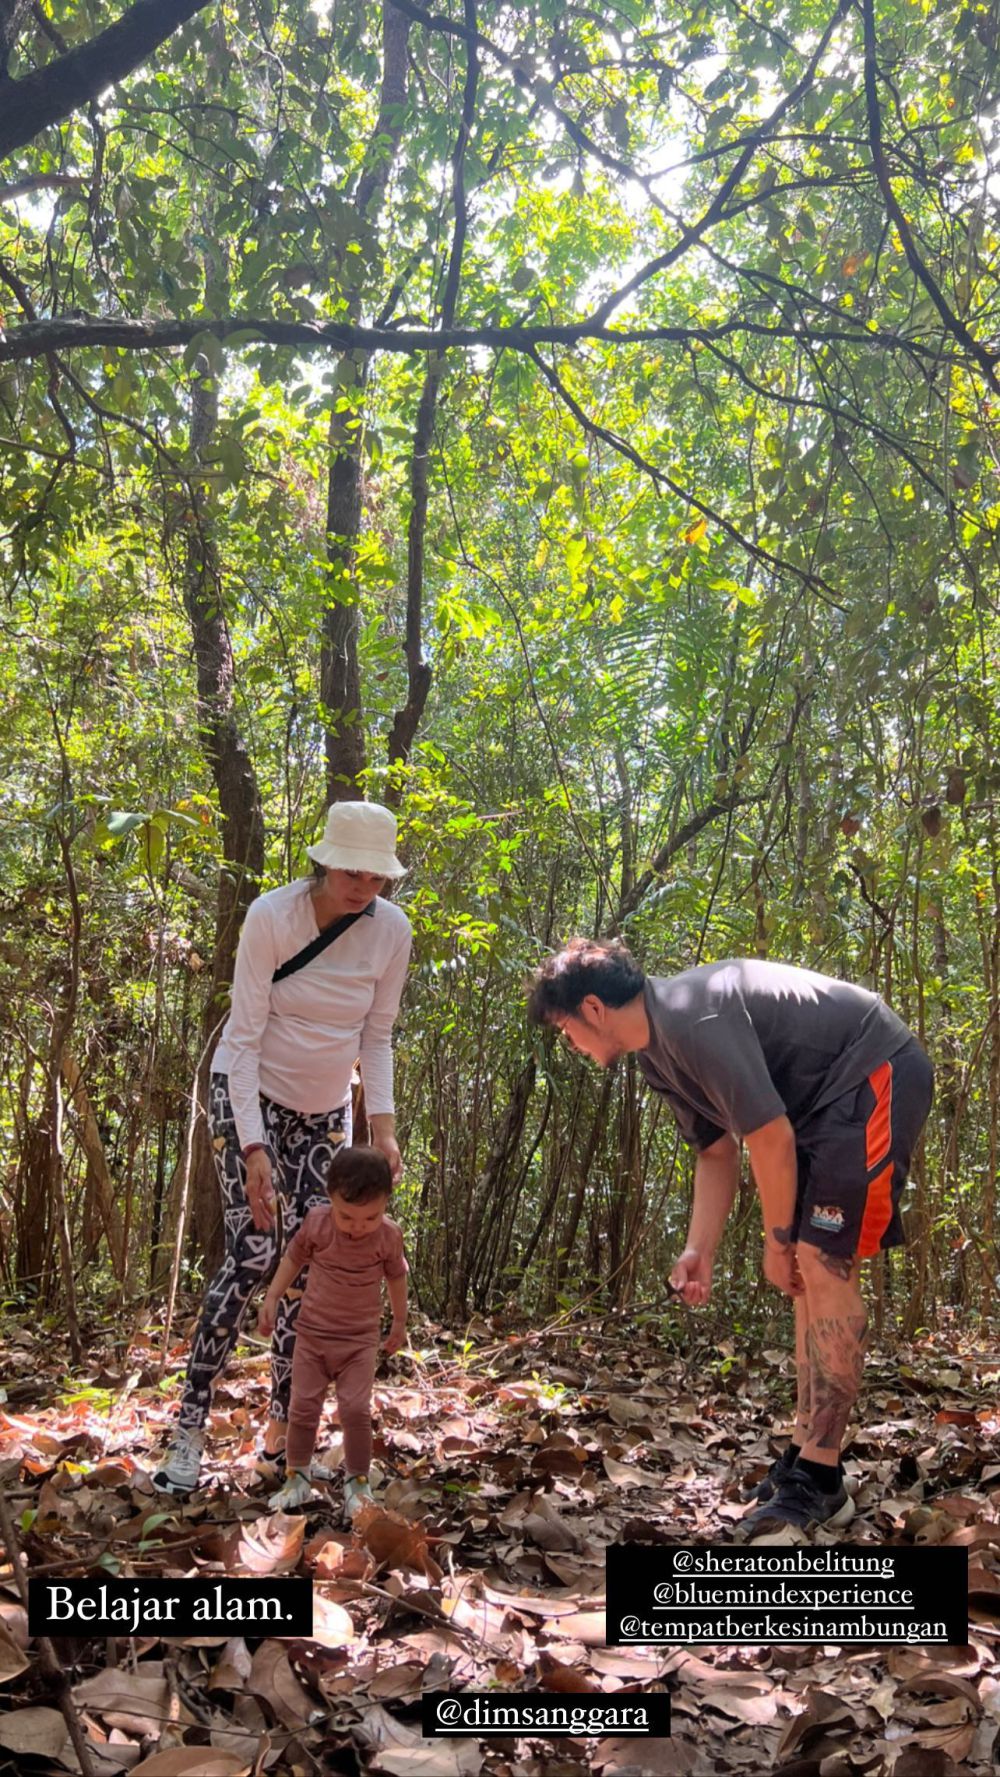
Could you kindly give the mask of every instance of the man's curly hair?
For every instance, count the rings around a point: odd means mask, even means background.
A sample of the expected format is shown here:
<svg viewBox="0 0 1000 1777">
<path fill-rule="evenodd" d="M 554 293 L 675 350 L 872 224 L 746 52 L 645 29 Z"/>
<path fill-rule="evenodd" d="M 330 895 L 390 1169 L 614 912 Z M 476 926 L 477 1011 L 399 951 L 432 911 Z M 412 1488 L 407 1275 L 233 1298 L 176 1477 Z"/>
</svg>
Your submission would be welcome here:
<svg viewBox="0 0 1000 1777">
<path fill-rule="evenodd" d="M 532 979 L 528 1003 L 530 1021 L 540 1025 L 551 1024 L 558 1016 L 576 1014 L 585 996 L 593 994 L 610 1008 L 619 1009 L 642 992 L 645 979 L 644 971 L 625 945 L 619 942 L 603 942 L 577 937 L 542 963 Z"/>
</svg>

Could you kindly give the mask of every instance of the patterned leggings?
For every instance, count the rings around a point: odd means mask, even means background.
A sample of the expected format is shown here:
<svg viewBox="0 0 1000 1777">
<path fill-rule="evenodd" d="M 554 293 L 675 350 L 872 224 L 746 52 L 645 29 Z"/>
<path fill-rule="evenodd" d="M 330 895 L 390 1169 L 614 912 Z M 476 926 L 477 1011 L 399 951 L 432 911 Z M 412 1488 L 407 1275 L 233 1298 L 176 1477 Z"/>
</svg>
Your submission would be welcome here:
<svg viewBox="0 0 1000 1777">
<path fill-rule="evenodd" d="M 224 1370 L 251 1298 L 275 1271 L 279 1247 L 278 1226 L 262 1232 L 254 1227 L 246 1193 L 246 1174 L 225 1075 L 211 1075 L 209 1118 L 215 1164 L 223 1197 L 226 1252 L 221 1266 L 209 1286 L 193 1342 L 177 1427 L 193 1432 L 202 1428 L 209 1411 L 214 1384 Z M 312 1207 L 327 1205 L 326 1178 L 334 1150 L 351 1139 L 351 1103 L 328 1113 L 303 1115 L 260 1096 L 265 1135 L 271 1154 L 284 1242 L 290 1240 Z M 271 1418 L 287 1421 L 296 1326 L 307 1269 L 303 1270 L 279 1306 L 272 1344 Z"/>
</svg>

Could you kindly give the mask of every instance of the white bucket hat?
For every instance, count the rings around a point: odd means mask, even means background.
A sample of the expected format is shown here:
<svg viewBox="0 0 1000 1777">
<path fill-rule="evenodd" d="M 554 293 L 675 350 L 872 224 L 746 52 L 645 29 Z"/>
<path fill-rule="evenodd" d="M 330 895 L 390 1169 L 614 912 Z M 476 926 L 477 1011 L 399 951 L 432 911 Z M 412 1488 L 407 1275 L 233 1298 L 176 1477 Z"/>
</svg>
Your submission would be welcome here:
<svg viewBox="0 0 1000 1777">
<path fill-rule="evenodd" d="M 407 873 L 395 854 L 397 823 L 392 811 L 379 804 L 356 801 L 337 802 L 329 807 L 322 841 L 307 848 L 307 855 L 316 862 L 328 868 L 363 871 L 389 877 L 401 877 Z"/>
</svg>

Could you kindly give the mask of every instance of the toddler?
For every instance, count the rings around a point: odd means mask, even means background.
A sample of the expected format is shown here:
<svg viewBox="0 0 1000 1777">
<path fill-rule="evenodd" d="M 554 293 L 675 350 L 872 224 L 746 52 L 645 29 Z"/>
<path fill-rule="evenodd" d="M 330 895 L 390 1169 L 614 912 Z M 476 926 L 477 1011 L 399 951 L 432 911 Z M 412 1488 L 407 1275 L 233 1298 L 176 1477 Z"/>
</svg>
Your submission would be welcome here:
<svg viewBox="0 0 1000 1777">
<path fill-rule="evenodd" d="M 386 1280 L 393 1320 L 385 1346 L 389 1354 L 400 1349 L 406 1340 L 407 1270 L 400 1228 L 385 1214 L 392 1186 L 390 1167 L 381 1151 L 359 1145 L 335 1151 L 327 1178 L 330 1206 L 311 1209 L 293 1237 L 268 1289 L 257 1325 L 265 1336 L 273 1331 L 279 1304 L 305 1265 L 308 1269 L 294 1345 L 286 1450 L 286 1481 L 269 1503 L 276 1510 L 303 1505 L 313 1495 L 311 1463 L 328 1383 L 335 1381 L 344 1448 L 346 1517 L 350 1522 L 362 1501 L 371 1499 L 368 1477 L 372 1446 L 371 1399 L 380 1333 L 382 1279 Z"/>
</svg>

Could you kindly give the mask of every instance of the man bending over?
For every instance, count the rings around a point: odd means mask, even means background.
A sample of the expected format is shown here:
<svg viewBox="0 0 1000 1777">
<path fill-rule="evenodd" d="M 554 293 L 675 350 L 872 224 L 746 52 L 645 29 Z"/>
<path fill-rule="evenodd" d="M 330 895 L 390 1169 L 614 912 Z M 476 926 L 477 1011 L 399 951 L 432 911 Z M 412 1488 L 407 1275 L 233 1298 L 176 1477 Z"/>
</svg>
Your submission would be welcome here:
<svg viewBox="0 0 1000 1777">
<path fill-rule="evenodd" d="M 538 969 L 529 1004 L 531 1019 L 558 1029 L 577 1050 L 606 1068 L 631 1051 L 649 1085 L 668 1100 L 684 1139 L 698 1149 L 688 1241 L 671 1274 L 671 1283 L 689 1304 L 703 1305 L 709 1298 L 714 1256 L 738 1187 L 741 1140 L 748 1149 L 764 1222 L 763 1272 L 769 1282 L 795 1300 L 798 1412 L 791 1442 L 749 1497 L 759 1502 L 741 1530 L 819 1523 L 840 1527 L 854 1514 L 839 1458 L 843 1437 L 861 1382 L 868 1323 L 860 1286 L 861 1261 L 904 1241 L 898 1206 L 914 1145 L 931 1107 L 933 1068 L 916 1038 L 881 998 L 857 986 L 789 965 L 743 958 L 706 965 L 669 977 L 647 977 L 625 946 L 577 938 Z"/>
</svg>

